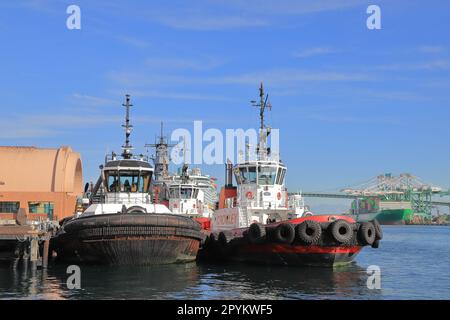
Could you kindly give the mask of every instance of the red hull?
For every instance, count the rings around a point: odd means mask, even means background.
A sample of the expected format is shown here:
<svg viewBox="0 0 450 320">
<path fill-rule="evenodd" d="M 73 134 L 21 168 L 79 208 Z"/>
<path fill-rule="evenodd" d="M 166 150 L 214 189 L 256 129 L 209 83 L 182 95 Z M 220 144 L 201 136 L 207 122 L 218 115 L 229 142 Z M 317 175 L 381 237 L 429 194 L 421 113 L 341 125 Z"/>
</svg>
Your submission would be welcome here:
<svg viewBox="0 0 450 320">
<path fill-rule="evenodd" d="M 357 255 L 362 250 L 363 246 L 357 242 L 356 229 L 351 232 L 355 232 L 352 242 L 346 245 L 342 245 L 334 241 L 328 232 L 323 231 L 321 242 L 315 245 L 306 245 L 295 241 L 292 243 L 279 243 L 268 238 L 256 243 L 249 242 L 243 234 L 249 228 L 240 228 L 225 232 L 231 237 L 226 241 L 218 238 L 217 234 L 213 237 L 213 241 L 210 240 L 199 252 L 199 258 L 206 260 L 235 261 L 271 265 L 296 266 L 320 266 L 331 267 L 337 265 L 350 263 Z M 283 223 L 288 223 L 295 226 L 306 220 L 313 220 L 326 226 L 333 221 L 338 220 L 344 220 L 351 224 L 355 224 L 355 220 L 350 217 L 342 216 L 321 215 L 323 216 L 310 216 L 271 224 L 264 226 L 267 228 L 274 228 Z"/>
<path fill-rule="evenodd" d="M 309 247 L 305 246 L 285 245 L 277 244 L 249 245 L 241 246 L 233 260 L 244 262 L 261 263 L 271 265 L 298 266 L 332 266 L 342 264 L 350 263 L 361 250 L 363 248 L 358 246 L 352 247 L 327 247 L 313 246 Z"/>
</svg>

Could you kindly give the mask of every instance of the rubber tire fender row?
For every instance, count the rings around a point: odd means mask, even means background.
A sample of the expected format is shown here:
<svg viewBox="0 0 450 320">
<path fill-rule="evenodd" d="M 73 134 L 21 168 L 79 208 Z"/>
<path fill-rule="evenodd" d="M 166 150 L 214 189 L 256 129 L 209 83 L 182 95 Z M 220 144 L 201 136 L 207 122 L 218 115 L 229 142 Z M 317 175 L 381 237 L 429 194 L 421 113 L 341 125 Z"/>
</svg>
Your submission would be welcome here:
<svg viewBox="0 0 450 320">
<path fill-rule="evenodd" d="M 248 235 L 247 233 L 248 238 L 251 243 L 258 243 L 262 241 L 265 238 L 266 234 L 266 230 L 264 226 L 260 223 L 252 223 L 249 228 L 248 231 Z"/>
<path fill-rule="evenodd" d="M 217 239 L 218 239 L 218 242 L 221 247 L 225 247 L 228 243 L 229 242 L 231 237 L 226 233 L 222 231 L 223 232 L 220 232 Z"/>
<path fill-rule="evenodd" d="M 213 247 L 215 245 L 216 239 L 215 235 L 212 233 L 207 236 L 206 235 L 205 243 L 204 245 L 205 249 L 209 249 Z"/>
<path fill-rule="evenodd" d="M 290 244 L 294 241 L 295 237 L 295 231 L 294 226 L 290 223 L 281 223 L 276 227 L 274 231 L 273 236 L 276 242 L 286 244 Z"/>
<path fill-rule="evenodd" d="M 360 225 L 358 232 L 358 237 L 361 244 L 365 246 L 366 245 L 371 245 L 375 242 L 376 238 L 376 233 L 375 228 L 373 224 L 369 222 L 362 222 Z"/>
<path fill-rule="evenodd" d="M 296 226 L 295 229 L 296 239 L 302 243 L 309 245 L 313 245 L 318 244 L 321 238 L 322 232 L 322 228 L 320 224 L 316 221 L 312 220 L 306 220 Z"/>
<path fill-rule="evenodd" d="M 381 226 L 377 219 L 375 219 L 370 222 L 374 225 L 375 230 L 376 240 L 379 240 L 383 239 L 383 231 Z"/>
<path fill-rule="evenodd" d="M 339 219 L 331 223 L 329 227 L 330 233 L 333 239 L 339 243 L 344 244 L 348 244 L 351 240 L 353 236 L 353 229 L 351 225 L 347 221 L 340 219 Z"/>
</svg>

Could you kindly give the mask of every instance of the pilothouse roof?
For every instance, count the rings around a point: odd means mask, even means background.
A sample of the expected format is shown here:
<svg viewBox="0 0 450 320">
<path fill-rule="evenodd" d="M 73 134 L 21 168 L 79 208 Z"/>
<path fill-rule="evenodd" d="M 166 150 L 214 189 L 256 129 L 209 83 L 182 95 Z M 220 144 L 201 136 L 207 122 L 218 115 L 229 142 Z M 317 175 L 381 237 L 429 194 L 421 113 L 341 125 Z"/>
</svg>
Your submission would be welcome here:
<svg viewBox="0 0 450 320">
<path fill-rule="evenodd" d="M 106 163 L 105 168 L 105 169 L 112 168 L 116 169 L 117 167 L 130 168 L 134 168 L 139 169 L 137 168 L 153 169 L 153 168 L 148 162 L 140 160 L 132 159 L 124 159 L 122 160 L 113 160 Z"/>
</svg>

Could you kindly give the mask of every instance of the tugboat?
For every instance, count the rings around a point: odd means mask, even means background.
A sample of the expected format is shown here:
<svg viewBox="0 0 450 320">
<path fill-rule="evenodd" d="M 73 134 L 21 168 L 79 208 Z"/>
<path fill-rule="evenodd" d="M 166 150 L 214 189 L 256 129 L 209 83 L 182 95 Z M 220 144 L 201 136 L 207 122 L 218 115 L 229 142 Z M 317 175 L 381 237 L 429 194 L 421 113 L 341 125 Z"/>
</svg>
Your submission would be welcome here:
<svg viewBox="0 0 450 320">
<path fill-rule="evenodd" d="M 199 168 L 189 169 L 187 164 L 184 164 L 181 170 L 181 174 L 177 176 L 173 176 L 173 180 L 170 184 L 169 189 L 169 209 L 174 213 L 186 215 L 194 219 L 202 225 L 203 229 L 210 230 L 210 222 L 215 208 L 216 198 L 215 190 L 210 177 L 202 174 Z"/>
<path fill-rule="evenodd" d="M 298 266 L 333 266 L 351 262 L 364 246 L 377 247 L 382 237 L 382 229 L 377 221 L 358 223 L 350 217 L 341 215 L 310 215 L 301 202 L 289 204 L 289 198 L 285 183 L 287 168 L 277 156 L 272 154 L 266 143 L 271 130 L 265 125 L 264 114 L 269 105 L 262 83 L 259 90 L 260 102 L 253 104 L 259 108 L 261 124 L 258 145 L 255 151 L 255 160 L 245 159 L 236 165 L 226 164 L 226 185 L 221 190 L 218 210 L 214 212 L 212 222 L 212 231 L 207 237 L 198 257 L 208 260 L 224 260 L 275 265 Z M 238 187 L 233 187 L 233 173 Z M 290 201 L 301 200 L 298 196 Z"/>
<path fill-rule="evenodd" d="M 169 148 L 174 147 L 174 145 L 168 143 L 168 139 L 163 134 L 163 126 L 161 123 L 161 135 L 154 144 L 146 144 L 145 147 L 150 147 L 155 149 L 155 154 L 152 158 L 154 162 L 155 170 L 155 177 L 152 183 L 154 202 L 166 205 L 172 213 L 188 216 L 201 224 L 204 230 L 210 230 L 210 222 L 217 203 L 217 197 L 215 179 L 202 173 L 200 168 L 190 168 L 185 159 L 183 166 L 180 168 L 177 174 L 170 174 L 168 165 L 170 161 L 169 152 Z M 184 158 L 186 158 L 185 152 L 186 148 L 184 145 L 183 152 Z"/>
<path fill-rule="evenodd" d="M 301 193 L 297 193 L 295 194 L 289 195 L 288 200 L 289 215 L 289 219 L 291 219 L 309 216 L 313 215 L 313 213 L 309 210 L 309 206 L 305 205 L 304 199 Z"/>
<path fill-rule="evenodd" d="M 104 165 L 100 166 L 101 174 L 90 196 L 90 204 L 83 213 L 63 222 L 60 228 L 51 242 L 51 246 L 56 253 L 58 260 L 73 262 L 96 263 L 116 265 L 130 264 L 135 265 L 143 265 L 177 263 L 195 261 L 202 237 L 200 224 L 186 216 L 173 214 L 165 205 L 152 203 L 149 191 L 154 170 L 146 158 L 142 155 L 137 157 L 133 155 L 129 139 L 132 129 L 129 118 L 130 104 L 130 96 L 126 94 L 126 102 L 122 105 L 126 107 L 125 132 L 125 143 L 122 147 L 123 151 L 120 158 L 113 152 L 111 156 L 106 156 Z"/>
</svg>

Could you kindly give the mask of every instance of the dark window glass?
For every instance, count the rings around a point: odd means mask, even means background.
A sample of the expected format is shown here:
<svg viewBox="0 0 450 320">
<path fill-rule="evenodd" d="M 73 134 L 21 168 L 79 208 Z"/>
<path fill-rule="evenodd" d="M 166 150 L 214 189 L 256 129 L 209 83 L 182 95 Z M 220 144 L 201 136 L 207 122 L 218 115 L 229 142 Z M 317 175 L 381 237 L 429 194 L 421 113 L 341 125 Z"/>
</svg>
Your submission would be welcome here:
<svg viewBox="0 0 450 320">
<path fill-rule="evenodd" d="M 20 203 L 18 202 L 0 202 L 0 213 L 17 213 L 19 209 Z"/>
</svg>

